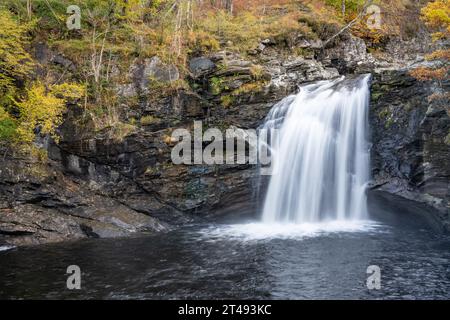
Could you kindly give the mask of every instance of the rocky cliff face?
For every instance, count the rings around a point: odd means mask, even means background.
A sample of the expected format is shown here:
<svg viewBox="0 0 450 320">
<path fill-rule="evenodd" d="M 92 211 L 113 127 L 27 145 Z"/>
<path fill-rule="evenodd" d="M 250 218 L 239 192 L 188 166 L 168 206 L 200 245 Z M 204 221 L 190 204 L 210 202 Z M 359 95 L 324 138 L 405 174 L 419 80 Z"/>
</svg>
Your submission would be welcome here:
<svg viewBox="0 0 450 320">
<path fill-rule="evenodd" d="M 448 91 L 448 84 L 443 83 L 443 88 L 436 88 L 429 84 L 420 83 L 408 75 L 406 70 L 395 70 L 375 74 L 372 87 L 372 96 L 370 120 L 372 131 L 372 167 L 374 180 L 372 188 L 383 191 L 432 206 L 437 209 L 446 229 L 449 230 L 449 184 L 450 162 L 449 158 L 450 146 L 446 140 L 450 127 L 450 122 L 448 110 L 448 102 L 441 99 L 433 99 L 433 94 L 441 90 Z"/>
<path fill-rule="evenodd" d="M 32 163 L 24 159 L 5 160 L 5 165 L 0 171 L 0 233 L 9 244 L 34 244 L 67 240 L 86 237 L 113 237 L 126 236 L 138 232 L 148 232 L 168 230 L 168 226 L 154 218 L 129 208 L 126 204 L 122 204 L 119 200 L 96 191 L 95 186 L 85 179 L 79 179 L 63 174 L 63 168 L 57 163 L 52 161 L 48 164 Z"/>
<path fill-rule="evenodd" d="M 6 158 L 0 173 L 0 241 L 16 244 L 40 243 L 88 237 L 109 237 L 124 236 L 140 232 L 156 232 L 199 219 L 217 218 L 227 214 L 256 214 L 257 200 L 254 196 L 257 169 L 249 165 L 173 165 L 169 157 L 174 143 L 169 137 L 176 127 L 192 130 L 193 120 L 202 120 L 205 127 L 230 128 L 257 128 L 275 102 L 296 91 L 299 84 L 354 73 L 373 73 L 373 89 L 370 120 L 372 131 L 373 189 L 422 202 L 437 209 L 444 224 L 448 225 L 449 146 L 444 142 L 449 130 L 449 118 L 443 102 L 426 100 L 437 89 L 411 79 L 396 63 L 376 60 L 368 53 L 362 40 L 348 36 L 333 47 L 322 51 L 320 43 L 310 43 L 300 38 L 296 44 L 311 53 L 303 56 L 288 56 L 273 40 L 267 39 L 247 58 L 228 52 L 220 52 L 207 56 L 193 57 L 190 62 L 189 87 L 167 91 L 152 87 L 152 79 L 169 85 L 179 80 L 179 73 L 175 66 L 165 64 L 157 58 L 137 60 L 125 71 L 116 70 L 118 79 L 128 79 L 117 84 L 117 93 L 133 102 L 120 117 L 125 121 L 140 119 L 141 125 L 119 139 L 111 133 L 111 128 L 96 132 L 88 129 L 91 124 L 77 125 L 83 109 L 72 105 L 61 130 L 61 142 L 44 141 L 51 159 L 43 164 L 32 163 L 25 159 Z M 66 62 L 68 69 L 73 65 L 53 52 L 48 63 Z"/>
</svg>

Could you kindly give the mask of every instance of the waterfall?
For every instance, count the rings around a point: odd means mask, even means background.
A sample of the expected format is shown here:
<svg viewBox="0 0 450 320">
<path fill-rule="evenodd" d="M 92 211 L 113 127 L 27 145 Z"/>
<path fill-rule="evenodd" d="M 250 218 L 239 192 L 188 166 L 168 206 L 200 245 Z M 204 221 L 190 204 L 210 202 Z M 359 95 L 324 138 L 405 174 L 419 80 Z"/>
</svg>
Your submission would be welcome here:
<svg viewBox="0 0 450 320">
<path fill-rule="evenodd" d="M 273 107 L 268 115 L 262 128 L 269 129 L 277 128 L 277 139 L 273 139 L 270 145 L 272 166 L 274 170 L 269 182 L 263 208 L 263 223 L 312 223 L 324 221 L 358 220 L 367 218 L 366 196 L 366 187 L 369 180 L 369 159 L 368 124 L 369 86 L 370 74 L 351 79 L 341 78 L 333 81 L 322 81 L 301 87 L 297 95 L 289 96 Z"/>
</svg>

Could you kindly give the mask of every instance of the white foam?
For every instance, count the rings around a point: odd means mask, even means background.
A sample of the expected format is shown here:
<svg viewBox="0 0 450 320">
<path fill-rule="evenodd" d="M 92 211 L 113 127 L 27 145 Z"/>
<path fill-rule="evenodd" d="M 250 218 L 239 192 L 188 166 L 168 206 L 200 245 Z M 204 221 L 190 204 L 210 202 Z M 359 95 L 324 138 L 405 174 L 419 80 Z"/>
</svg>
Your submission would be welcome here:
<svg viewBox="0 0 450 320">
<path fill-rule="evenodd" d="M 15 248 L 15 246 L 9 245 L 3 245 L 5 246 L 0 246 L 0 252 L 3 251 L 5 251 Z"/>
<path fill-rule="evenodd" d="M 304 223 L 300 224 L 284 223 L 253 223 L 215 226 L 203 229 L 198 232 L 203 236 L 212 240 L 214 239 L 221 240 L 225 239 L 249 241 L 254 240 L 287 239 L 301 239 L 320 236 L 337 233 L 370 232 L 379 230 L 382 225 L 376 222 L 367 220 L 362 220 L 350 221 L 345 220 L 341 221 L 333 221 L 314 223 Z"/>
</svg>

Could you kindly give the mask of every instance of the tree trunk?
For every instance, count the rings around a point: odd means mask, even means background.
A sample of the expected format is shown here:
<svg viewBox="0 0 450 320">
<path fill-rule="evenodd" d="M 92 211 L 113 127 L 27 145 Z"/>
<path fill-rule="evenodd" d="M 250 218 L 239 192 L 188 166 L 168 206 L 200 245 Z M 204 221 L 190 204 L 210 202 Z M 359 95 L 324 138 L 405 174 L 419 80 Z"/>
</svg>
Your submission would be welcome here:
<svg viewBox="0 0 450 320">
<path fill-rule="evenodd" d="M 232 14 L 233 12 L 233 0 L 224 0 L 222 1 L 224 9 L 228 11 L 228 12 Z"/>
<path fill-rule="evenodd" d="M 32 6 L 31 1 L 33 0 L 27 0 L 26 6 L 27 8 L 27 15 L 29 20 L 31 20 L 32 12 Z"/>
</svg>

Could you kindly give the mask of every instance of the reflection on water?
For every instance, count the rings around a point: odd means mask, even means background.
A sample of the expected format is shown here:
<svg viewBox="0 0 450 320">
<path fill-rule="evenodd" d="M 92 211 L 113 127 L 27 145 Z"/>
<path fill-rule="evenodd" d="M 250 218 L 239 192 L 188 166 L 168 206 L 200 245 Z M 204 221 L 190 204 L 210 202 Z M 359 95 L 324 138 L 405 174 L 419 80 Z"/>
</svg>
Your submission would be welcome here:
<svg viewBox="0 0 450 320">
<path fill-rule="evenodd" d="M 16 249 L 0 252 L 0 298 L 15 298 L 149 299 L 214 298 L 301 299 L 328 298 L 348 299 L 450 299 L 450 238 L 436 235 L 433 231 L 400 222 L 395 224 L 377 223 L 364 223 L 358 226 L 324 224 L 317 226 L 312 225 L 298 229 L 288 226 L 284 234 L 281 226 L 265 229 L 261 224 L 192 226 L 165 234 L 133 239 L 103 239 Z M 82 289 L 77 291 L 66 290 L 66 267 L 74 264 L 79 265 L 82 271 Z M 369 265 L 378 265 L 381 269 L 381 290 L 368 290 L 365 284 L 367 277 L 366 270 Z"/>
</svg>

